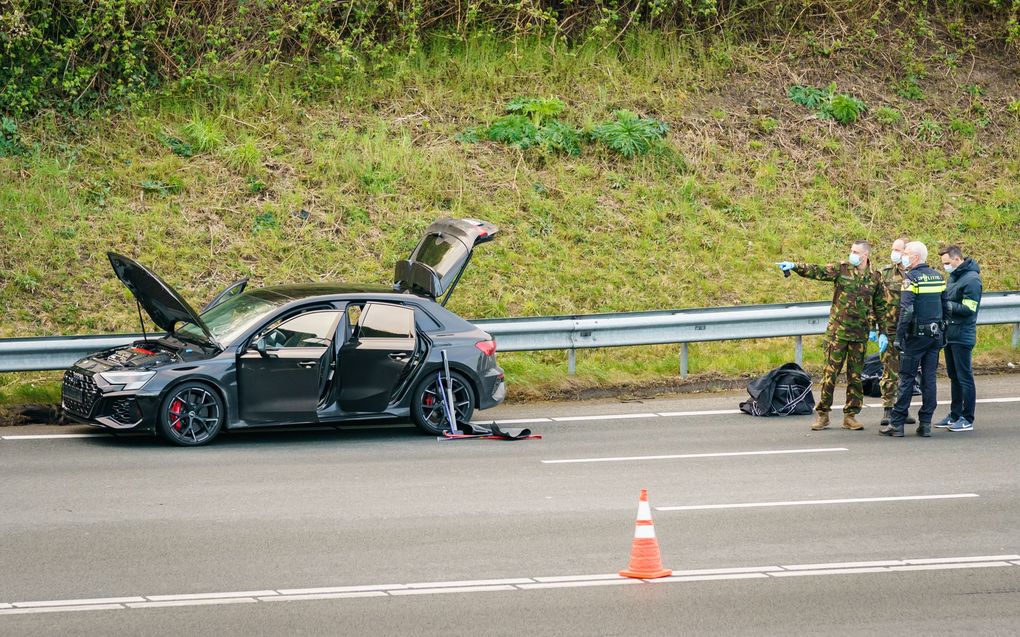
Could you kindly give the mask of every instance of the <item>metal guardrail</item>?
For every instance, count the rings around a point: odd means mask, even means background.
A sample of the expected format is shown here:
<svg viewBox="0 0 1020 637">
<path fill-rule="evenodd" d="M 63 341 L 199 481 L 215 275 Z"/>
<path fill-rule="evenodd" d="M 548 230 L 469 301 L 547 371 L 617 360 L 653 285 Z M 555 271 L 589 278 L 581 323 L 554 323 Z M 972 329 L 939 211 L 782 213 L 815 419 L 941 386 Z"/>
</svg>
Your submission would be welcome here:
<svg viewBox="0 0 1020 637">
<path fill-rule="evenodd" d="M 688 371 L 690 343 L 713 341 L 789 337 L 795 338 L 795 361 L 802 363 L 802 336 L 824 334 L 831 304 L 824 302 L 798 304 L 762 305 L 624 313 L 479 320 L 473 323 L 494 336 L 501 351 L 568 350 L 568 374 L 576 371 L 576 349 L 680 343 L 680 375 L 685 377 Z M 0 372 L 65 369 L 77 360 L 95 352 L 129 343 L 141 338 L 141 334 L 0 339 Z M 978 317 L 978 325 L 1013 324 L 1012 347 L 1020 347 L 1020 291 L 987 293 L 983 296 Z"/>
</svg>

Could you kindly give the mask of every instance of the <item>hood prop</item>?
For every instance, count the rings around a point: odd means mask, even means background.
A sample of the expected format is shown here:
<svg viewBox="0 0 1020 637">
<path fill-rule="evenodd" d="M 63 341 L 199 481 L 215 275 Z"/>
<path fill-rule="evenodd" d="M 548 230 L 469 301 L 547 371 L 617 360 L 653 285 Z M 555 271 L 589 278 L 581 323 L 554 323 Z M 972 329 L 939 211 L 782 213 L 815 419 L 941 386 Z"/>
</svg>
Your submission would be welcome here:
<svg viewBox="0 0 1020 637">
<path fill-rule="evenodd" d="M 141 329 L 143 333 L 143 341 L 147 342 L 147 334 L 145 329 L 144 322 L 142 315 L 141 303 L 136 298 L 136 307 L 138 312 L 138 316 L 140 321 Z"/>
</svg>

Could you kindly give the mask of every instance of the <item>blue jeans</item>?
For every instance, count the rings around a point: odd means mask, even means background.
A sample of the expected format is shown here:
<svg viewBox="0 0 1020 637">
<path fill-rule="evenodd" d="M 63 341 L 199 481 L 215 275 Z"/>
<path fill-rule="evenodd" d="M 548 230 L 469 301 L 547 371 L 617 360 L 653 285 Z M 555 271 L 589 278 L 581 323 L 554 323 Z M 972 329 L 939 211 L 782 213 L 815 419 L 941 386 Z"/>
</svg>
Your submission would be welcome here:
<svg viewBox="0 0 1020 637">
<path fill-rule="evenodd" d="M 899 382 L 899 394 L 890 418 L 890 425 L 901 428 L 908 414 L 915 384 L 915 380 L 920 372 L 920 383 L 922 395 L 922 406 L 918 413 L 918 425 L 927 425 L 931 423 L 937 404 L 936 387 L 936 372 L 938 364 L 940 345 L 938 340 L 926 337 L 912 337 L 907 339 L 900 357 Z"/>
<path fill-rule="evenodd" d="M 971 363 L 973 346 L 949 343 L 945 346 L 944 353 L 946 370 L 951 382 L 951 403 L 950 418 L 954 421 L 962 417 L 973 424 L 975 416 L 976 390 Z"/>
</svg>

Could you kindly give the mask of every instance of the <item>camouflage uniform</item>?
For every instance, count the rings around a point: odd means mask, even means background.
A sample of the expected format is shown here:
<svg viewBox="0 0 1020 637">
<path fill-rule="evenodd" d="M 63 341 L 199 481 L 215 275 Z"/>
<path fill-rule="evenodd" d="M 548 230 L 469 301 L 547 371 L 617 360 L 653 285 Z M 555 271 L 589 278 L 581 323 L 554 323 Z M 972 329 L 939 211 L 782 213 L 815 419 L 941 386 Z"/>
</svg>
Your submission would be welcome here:
<svg viewBox="0 0 1020 637">
<path fill-rule="evenodd" d="M 883 367 L 883 372 L 880 384 L 884 409 L 891 409 L 894 405 L 898 396 L 899 368 L 899 351 L 891 345 L 895 339 L 895 332 L 883 332 L 883 326 L 894 326 L 898 324 L 899 314 L 900 292 L 902 286 L 905 272 L 902 266 L 898 264 L 890 264 L 883 267 L 881 271 L 881 276 L 885 289 L 888 315 L 884 317 L 876 316 L 876 330 L 880 333 L 885 333 L 889 340 L 889 345 L 880 357 Z"/>
<path fill-rule="evenodd" d="M 868 335 L 874 317 L 880 317 L 885 333 L 895 333 L 895 323 L 891 323 L 886 291 L 879 272 L 870 268 L 861 271 L 846 261 L 836 264 L 822 265 L 796 264 L 794 271 L 803 277 L 834 282 L 835 286 L 825 342 L 826 359 L 816 411 L 826 413 L 830 411 L 837 377 L 845 361 L 848 385 L 846 404 L 843 409 L 844 413 L 851 416 L 859 413 L 863 405 L 863 388 L 861 378 Z"/>
</svg>

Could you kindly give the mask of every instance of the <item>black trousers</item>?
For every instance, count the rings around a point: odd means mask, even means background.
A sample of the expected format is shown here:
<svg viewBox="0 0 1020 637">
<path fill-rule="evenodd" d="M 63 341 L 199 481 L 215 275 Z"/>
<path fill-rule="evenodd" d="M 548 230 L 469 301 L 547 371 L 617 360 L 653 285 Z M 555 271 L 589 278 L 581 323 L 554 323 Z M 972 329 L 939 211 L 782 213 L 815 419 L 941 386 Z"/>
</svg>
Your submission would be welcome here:
<svg viewBox="0 0 1020 637">
<path fill-rule="evenodd" d="M 951 382 L 951 404 L 950 417 L 954 420 L 962 417 L 973 424 L 975 415 L 976 391 L 971 362 L 973 346 L 949 343 L 945 346 L 944 353 L 946 370 Z"/>
<path fill-rule="evenodd" d="M 890 425 L 901 428 L 908 414 L 916 380 L 919 373 L 922 396 L 922 406 L 918 413 L 918 425 L 930 424 L 936 408 L 937 399 L 936 392 L 936 376 L 941 340 L 925 337 L 911 337 L 906 340 L 900 359 L 898 396 L 890 418 Z"/>
</svg>

